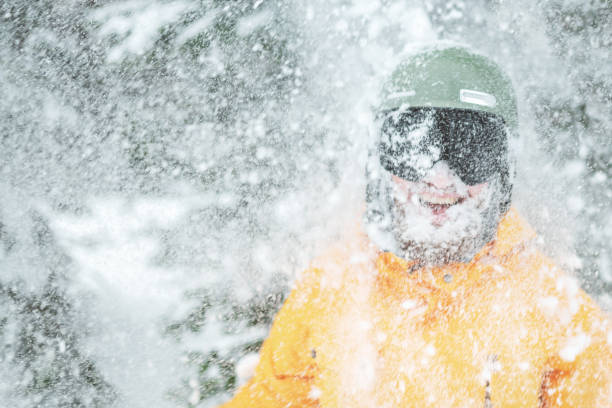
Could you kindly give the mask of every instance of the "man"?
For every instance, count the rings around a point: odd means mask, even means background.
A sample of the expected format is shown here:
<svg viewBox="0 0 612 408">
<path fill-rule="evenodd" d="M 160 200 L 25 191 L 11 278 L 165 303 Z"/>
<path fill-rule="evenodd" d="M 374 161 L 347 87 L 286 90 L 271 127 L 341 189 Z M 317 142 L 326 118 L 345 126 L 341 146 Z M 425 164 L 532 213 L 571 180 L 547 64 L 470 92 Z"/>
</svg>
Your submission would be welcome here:
<svg viewBox="0 0 612 408">
<path fill-rule="evenodd" d="M 459 47 L 441 47 L 422 50 L 400 64 L 384 87 L 378 115 L 377 143 L 368 166 L 367 208 L 364 226 L 356 229 L 352 239 L 329 250 L 304 273 L 277 316 L 268 339 L 263 344 L 255 375 L 225 407 L 612 407 L 612 327 L 607 318 L 575 282 L 532 246 L 535 234 L 510 205 L 512 174 L 509 141 L 517 132 L 517 112 L 511 83 L 498 67 L 484 57 Z"/>
</svg>

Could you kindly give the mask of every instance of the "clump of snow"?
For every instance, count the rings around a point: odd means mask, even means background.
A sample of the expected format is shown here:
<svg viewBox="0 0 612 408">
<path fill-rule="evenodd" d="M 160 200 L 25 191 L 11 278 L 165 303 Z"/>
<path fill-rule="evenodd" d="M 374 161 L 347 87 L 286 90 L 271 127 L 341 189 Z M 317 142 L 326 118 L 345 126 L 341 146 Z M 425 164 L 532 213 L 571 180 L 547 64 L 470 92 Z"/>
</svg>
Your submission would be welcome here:
<svg viewBox="0 0 612 408">
<path fill-rule="evenodd" d="M 569 362 L 573 362 L 579 354 L 581 354 L 590 344 L 591 340 L 589 336 L 584 333 L 580 333 L 568 339 L 564 346 L 563 345 L 559 352 L 559 356 L 565 361 Z"/>
<path fill-rule="evenodd" d="M 318 387 L 314 386 L 313 386 L 309 392 L 308 397 L 309 398 L 314 400 L 318 400 L 322 394 L 322 392 Z"/>
<path fill-rule="evenodd" d="M 128 54 L 140 55 L 149 50 L 156 39 L 161 28 L 165 25 L 175 21 L 182 14 L 189 10 L 194 8 L 195 4 L 190 2 L 180 1 L 166 2 L 134 0 L 109 4 L 94 11 L 91 15 L 92 19 L 100 23 L 99 35 L 104 36 L 115 34 L 123 38 L 121 42 L 110 50 L 108 57 L 108 62 L 118 62 Z"/>
<path fill-rule="evenodd" d="M 418 302 L 414 300 L 410 299 L 401 303 L 401 307 L 406 310 L 409 310 L 415 308 L 418 304 Z"/>
<path fill-rule="evenodd" d="M 554 296 L 549 296 L 551 297 L 544 297 L 539 300 L 539 305 L 544 309 L 547 314 L 551 315 L 556 312 L 559 305 L 559 300 L 558 298 Z"/>
<path fill-rule="evenodd" d="M 256 367 L 259 362 L 260 358 L 258 353 L 251 353 L 247 354 L 240 359 L 236 366 L 236 374 L 238 378 L 238 383 L 241 385 L 245 383 L 254 376 Z"/>
<path fill-rule="evenodd" d="M 242 36 L 246 36 L 250 34 L 256 30 L 270 23 L 272 19 L 273 15 L 269 10 L 263 10 L 258 13 L 241 18 L 238 23 L 237 30 L 238 35 Z"/>
<path fill-rule="evenodd" d="M 202 203 L 202 199 L 193 197 L 145 199 L 128 200 L 117 197 L 90 199 L 90 216 L 76 216 L 65 214 L 52 214 L 52 226 L 58 235 L 59 241 L 75 261 L 82 272 L 78 277 L 81 285 L 107 299 L 103 304 L 124 304 L 128 311 L 133 305 L 142 318 L 142 313 L 156 315 L 180 298 L 183 289 L 180 284 L 180 271 L 170 271 L 152 264 L 151 260 L 160 248 L 159 238 L 154 232 L 169 228 L 181 219 L 193 207 Z"/>
<path fill-rule="evenodd" d="M 184 30 L 177 36 L 176 41 L 177 44 L 181 45 L 195 37 L 201 34 L 206 32 L 212 25 L 215 20 L 220 13 L 217 9 L 211 10 L 202 17 L 192 23 Z"/>
</svg>

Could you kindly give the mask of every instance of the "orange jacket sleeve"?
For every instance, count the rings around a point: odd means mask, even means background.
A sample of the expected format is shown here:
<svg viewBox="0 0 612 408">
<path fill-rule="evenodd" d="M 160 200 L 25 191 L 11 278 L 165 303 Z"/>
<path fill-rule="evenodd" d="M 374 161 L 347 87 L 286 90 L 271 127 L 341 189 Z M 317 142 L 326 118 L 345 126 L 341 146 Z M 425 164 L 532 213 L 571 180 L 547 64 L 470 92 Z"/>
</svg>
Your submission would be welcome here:
<svg viewBox="0 0 612 408">
<path fill-rule="evenodd" d="M 546 408 L 557 407 L 596 407 L 603 408 L 612 406 L 612 328 L 606 314 L 581 290 L 578 297 L 580 304 L 579 309 L 573 318 L 569 329 L 564 339 L 561 343 L 559 353 L 551 362 L 551 368 L 544 376 L 541 393 L 541 406 Z"/>
<path fill-rule="evenodd" d="M 316 367 L 313 351 L 308 348 L 309 332 L 309 322 L 314 312 L 310 299 L 314 296 L 315 288 L 312 284 L 304 282 L 292 291 L 275 318 L 269 337 L 264 342 L 260 351 L 260 360 L 256 368 L 254 377 L 246 384 L 240 388 L 232 400 L 219 408 L 265 407 L 270 408 L 291 406 L 296 408 L 307 407 L 318 407 L 317 399 L 311 398 Z"/>
</svg>

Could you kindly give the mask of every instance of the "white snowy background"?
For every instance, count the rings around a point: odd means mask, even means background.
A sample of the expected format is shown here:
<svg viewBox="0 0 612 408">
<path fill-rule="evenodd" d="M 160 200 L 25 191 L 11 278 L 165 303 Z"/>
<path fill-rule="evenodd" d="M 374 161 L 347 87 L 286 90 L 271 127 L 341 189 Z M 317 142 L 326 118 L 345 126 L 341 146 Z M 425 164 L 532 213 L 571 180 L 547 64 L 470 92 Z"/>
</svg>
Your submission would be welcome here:
<svg viewBox="0 0 612 408">
<path fill-rule="evenodd" d="M 612 6 L 606 1 L 506 1 L 294 0 L 46 1 L 7 0 L 0 7 L 0 406 L 23 407 L 209 407 L 224 401 L 236 385 L 235 364 L 256 351 L 295 274 L 358 215 L 363 205 L 365 149 L 378 85 L 406 50 L 418 43 L 439 40 L 459 41 L 482 51 L 506 67 L 516 86 L 520 109 L 521 139 L 516 141 L 517 169 L 515 204 L 540 233 L 541 243 L 559 263 L 579 277 L 583 287 L 609 309 L 612 290 L 611 141 L 612 122 Z"/>
</svg>

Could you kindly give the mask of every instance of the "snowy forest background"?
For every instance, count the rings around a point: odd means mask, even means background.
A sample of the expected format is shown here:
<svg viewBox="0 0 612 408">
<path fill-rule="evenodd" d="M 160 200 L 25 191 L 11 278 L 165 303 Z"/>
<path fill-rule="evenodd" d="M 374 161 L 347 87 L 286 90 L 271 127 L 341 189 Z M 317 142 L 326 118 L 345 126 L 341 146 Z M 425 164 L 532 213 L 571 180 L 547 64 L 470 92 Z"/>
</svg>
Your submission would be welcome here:
<svg viewBox="0 0 612 408">
<path fill-rule="evenodd" d="M 473 0 L 467 1 L 331 0 L 2 0 L 0 12 L 0 407 L 210 407 L 224 401 L 237 385 L 235 367 L 242 357 L 256 352 L 295 275 L 362 207 L 364 162 L 371 108 L 380 80 L 398 60 L 400 53 L 417 42 L 445 39 L 469 44 L 494 58 L 509 71 L 517 88 L 522 121 L 514 202 L 541 234 L 541 243 L 560 264 L 576 273 L 585 289 L 609 310 L 612 303 L 612 186 L 610 158 L 612 154 L 612 4 L 606 0 Z"/>
</svg>

